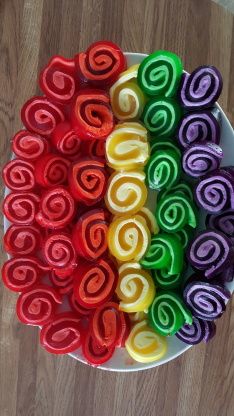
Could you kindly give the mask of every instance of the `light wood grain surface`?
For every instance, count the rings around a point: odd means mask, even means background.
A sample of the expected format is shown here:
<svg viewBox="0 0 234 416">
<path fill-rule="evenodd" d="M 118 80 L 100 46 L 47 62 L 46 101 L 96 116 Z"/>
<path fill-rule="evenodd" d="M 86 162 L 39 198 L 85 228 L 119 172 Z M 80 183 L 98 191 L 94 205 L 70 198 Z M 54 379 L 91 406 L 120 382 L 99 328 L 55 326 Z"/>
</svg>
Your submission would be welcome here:
<svg viewBox="0 0 234 416">
<path fill-rule="evenodd" d="M 38 91 L 36 84 L 38 72 L 52 54 L 59 53 L 69 57 L 98 39 L 109 39 L 115 41 L 126 51 L 150 52 L 159 48 L 164 48 L 177 52 L 182 58 L 188 71 L 201 64 L 214 64 L 220 69 L 224 79 L 224 88 L 220 102 L 233 123 L 234 121 L 234 23 L 232 15 L 211 1 L 201 0 L 17 0 L 0 0 L 0 150 L 2 166 L 10 157 L 10 138 L 20 127 L 19 111 L 25 100 Z M 4 289 L 1 283 L 0 288 L 0 416 L 118 416 L 231 416 L 234 412 L 234 316 L 231 312 L 234 301 L 229 303 L 227 311 L 217 324 L 217 336 L 208 346 L 200 345 L 191 349 L 183 356 L 164 366 L 148 371 L 130 374 L 107 373 L 81 364 L 68 357 L 53 357 L 39 347 L 37 329 L 18 324 L 15 314 L 15 295 Z M 2 250 L 1 263 L 6 258 Z"/>
</svg>

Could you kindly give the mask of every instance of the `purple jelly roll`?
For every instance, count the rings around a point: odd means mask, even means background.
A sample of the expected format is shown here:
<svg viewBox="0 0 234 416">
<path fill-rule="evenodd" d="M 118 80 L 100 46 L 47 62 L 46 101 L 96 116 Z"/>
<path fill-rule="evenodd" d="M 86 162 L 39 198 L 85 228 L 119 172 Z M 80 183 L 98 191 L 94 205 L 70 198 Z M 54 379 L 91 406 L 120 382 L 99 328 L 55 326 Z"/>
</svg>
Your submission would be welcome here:
<svg viewBox="0 0 234 416">
<path fill-rule="evenodd" d="M 227 268 L 219 275 L 219 279 L 224 283 L 233 281 L 234 277 L 234 264 L 231 265 L 231 266 Z"/>
<path fill-rule="evenodd" d="M 234 176 L 231 172 L 226 169 L 222 168 L 205 175 L 198 183 L 195 188 L 195 196 L 198 206 L 204 209 L 210 213 L 218 213 L 230 208 L 234 209 Z"/>
<path fill-rule="evenodd" d="M 182 106 L 188 109 L 202 109 L 207 108 L 213 106 L 216 101 L 220 95 L 223 86 L 222 77 L 218 69 L 213 66 L 201 66 L 196 69 L 190 74 L 187 73 L 183 74 L 179 91 L 179 96 Z"/>
<path fill-rule="evenodd" d="M 191 146 L 186 149 L 183 155 L 182 161 L 182 165 L 184 172 L 190 176 L 197 178 L 219 168 L 221 162 L 223 157 L 223 153 L 221 148 L 217 144 L 211 143 L 205 143 L 203 144 L 195 144 Z"/>
<path fill-rule="evenodd" d="M 193 144 L 197 143 L 201 143 L 207 141 L 219 144 L 220 140 L 220 132 L 219 115 L 220 111 L 218 109 L 214 109 L 218 111 L 204 111 L 187 113 L 180 121 L 177 136 L 179 142 L 181 146 L 185 148 Z"/>
<path fill-rule="evenodd" d="M 226 304 L 230 298 L 231 295 L 229 291 L 220 285 L 201 281 L 194 281 L 194 282 L 187 284 L 184 290 L 183 295 L 184 300 L 189 309 L 191 310 L 194 316 L 208 321 L 212 321 L 218 318 L 222 315 L 226 308 Z"/>
<path fill-rule="evenodd" d="M 208 214 L 206 217 L 206 227 L 217 230 L 222 232 L 226 235 L 233 239 L 233 243 L 234 241 L 234 209 L 230 209 L 215 215 L 213 214 Z"/>
<path fill-rule="evenodd" d="M 212 321 L 206 321 L 195 317 L 194 316 L 192 325 L 186 324 L 175 334 L 177 338 L 184 342 L 184 343 L 192 345 L 195 345 L 203 341 L 206 343 L 212 338 L 213 338 L 216 332 L 216 326 L 214 322 Z"/>
<path fill-rule="evenodd" d="M 204 271 L 204 274 L 207 279 L 213 278 L 216 275 L 221 272 L 232 264 L 234 260 L 233 251 L 233 245 L 231 239 L 226 236 L 222 233 L 214 230 L 204 230 L 197 235 L 191 242 L 187 252 L 187 256 L 188 260 L 192 266 L 196 269 Z"/>
</svg>

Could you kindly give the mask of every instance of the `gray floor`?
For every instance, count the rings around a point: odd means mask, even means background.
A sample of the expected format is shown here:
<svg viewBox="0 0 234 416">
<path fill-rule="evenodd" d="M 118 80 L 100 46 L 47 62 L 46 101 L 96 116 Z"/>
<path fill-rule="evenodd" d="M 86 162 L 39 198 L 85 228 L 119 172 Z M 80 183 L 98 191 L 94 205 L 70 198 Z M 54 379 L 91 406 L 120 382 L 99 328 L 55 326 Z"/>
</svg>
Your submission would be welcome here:
<svg viewBox="0 0 234 416">
<path fill-rule="evenodd" d="M 234 0 L 212 0 L 226 8 L 233 13 L 234 13 Z"/>
</svg>

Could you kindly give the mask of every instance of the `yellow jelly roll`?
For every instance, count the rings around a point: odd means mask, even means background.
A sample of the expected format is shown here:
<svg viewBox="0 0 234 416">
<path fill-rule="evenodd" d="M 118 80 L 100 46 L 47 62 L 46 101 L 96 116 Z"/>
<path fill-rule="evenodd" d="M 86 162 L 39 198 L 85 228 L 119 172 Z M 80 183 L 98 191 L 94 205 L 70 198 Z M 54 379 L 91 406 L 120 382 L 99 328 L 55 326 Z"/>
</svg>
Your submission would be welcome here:
<svg viewBox="0 0 234 416">
<path fill-rule="evenodd" d="M 111 104 L 113 112 L 117 119 L 122 120 L 128 120 L 139 119 L 143 111 L 146 102 L 146 98 L 143 92 L 138 85 L 137 81 L 136 81 L 138 70 L 139 65 L 133 65 L 120 75 L 117 81 L 113 85 L 110 89 L 110 94 Z"/>
<path fill-rule="evenodd" d="M 125 122 L 117 125 L 113 131 L 108 137 L 106 143 L 106 154 L 107 164 L 111 167 L 116 170 L 131 170 L 136 168 L 143 167 L 147 162 L 149 158 L 150 153 L 150 149 L 149 144 L 147 138 L 147 131 L 144 126 L 139 123 L 133 122 Z"/>
<path fill-rule="evenodd" d="M 107 236 L 108 244 L 109 249 L 111 253 L 117 260 L 125 262 L 128 261 L 139 261 L 144 255 L 150 243 L 151 237 L 150 232 L 146 224 L 145 220 L 138 216 L 132 216 L 128 216 L 118 217 L 110 224 Z"/>
<path fill-rule="evenodd" d="M 129 318 L 132 323 L 136 323 L 141 321 L 145 319 L 147 319 L 147 314 L 143 311 L 139 311 L 141 312 L 128 313 Z"/>
<path fill-rule="evenodd" d="M 135 360 L 142 363 L 146 363 L 156 361 L 162 358 L 166 354 L 167 350 L 167 342 L 166 337 L 163 337 L 155 332 L 152 328 L 149 327 L 146 320 L 145 320 L 134 325 L 125 344 L 125 346 L 130 356 Z"/>
<path fill-rule="evenodd" d="M 137 213 L 137 215 L 144 219 L 146 222 L 147 226 L 152 234 L 158 234 L 159 230 L 159 228 L 155 217 L 151 211 L 146 207 L 142 207 Z"/>
<path fill-rule="evenodd" d="M 129 171 L 127 172 L 116 172 L 112 174 L 109 180 L 108 185 L 107 192 L 105 198 L 105 202 L 107 207 L 111 213 L 118 215 L 129 214 L 133 214 L 142 208 L 147 198 L 147 189 L 145 183 L 145 173 L 141 171 Z"/>
<path fill-rule="evenodd" d="M 122 311 L 126 312 L 130 312 L 147 311 L 152 302 L 154 298 L 156 293 L 154 283 L 150 273 L 142 269 L 138 263 L 124 263 L 119 269 L 119 278 L 117 287 L 116 292 L 120 300 L 119 306 Z"/>
</svg>

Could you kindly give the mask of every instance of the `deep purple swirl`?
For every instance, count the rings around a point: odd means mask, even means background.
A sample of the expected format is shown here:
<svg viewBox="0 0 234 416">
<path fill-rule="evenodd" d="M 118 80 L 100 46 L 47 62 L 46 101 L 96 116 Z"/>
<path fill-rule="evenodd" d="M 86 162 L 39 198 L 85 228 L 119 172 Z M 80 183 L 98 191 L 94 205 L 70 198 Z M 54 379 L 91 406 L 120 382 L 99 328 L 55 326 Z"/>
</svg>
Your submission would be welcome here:
<svg viewBox="0 0 234 416">
<path fill-rule="evenodd" d="M 205 175 L 198 183 L 195 188 L 195 193 L 196 201 L 199 206 L 204 209 L 210 213 L 218 213 L 222 211 L 230 208 L 234 208 L 234 177 L 227 171 L 223 169 L 219 169 L 209 174 Z"/>
<path fill-rule="evenodd" d="M 229 237 L 234 239 L 234 209 L 231 209 L 224 211 L 216 215 L 212 214 L 208 214 L 206 217 L 206 227 L 217 230 L 222 232 Z"/>
<path fill-rule="evenodd" d="M 206 143 L 202 144 L 195 144 L 191 146 L 186 149 L 183 155 L 182 162 L 183 169 L 185 173 L 191 176 L 196 178 L 206 174 L 211 171 L 218 169 L 220 165 L 221 161 L 223 157 L 223 152 L 221 148 L 217 144 L 211 143 Z"/>
<path fill-rule="evenodd" d="M 213 66 L 201 66 L 196 69 L 190 74 L 184 73 L 182 79 L 179 94 L 180 101 L 182 106 L 189 109 L 202 109 L 213 106 L 216 101 L 220 95 L 222 88 L 223 84 L 221 75 L 217 68 Z"/>
<path fill-rule="evenodd" d="M 214 322 L 212 321 L 206 321 L 195 317 L 194 316 L 192 325 L 186 324 L 175 334 L 177 338 L 186 343 L 191 345 L 195 345 L 203 341 L 207 343 L 215 334 L 216 330 L 216 326 Z"/>
<path fill-rule="evenodd" d="M 224 270 L 223 271 L 219 276 L 220 280 L 224 283 L 233 281 L 234 277 L 234 264 L 232 264 L 232 265 Z"/>
<path fill-rule="evenodd" d="M 220 113 L 213 113 L 213 111 L 203 111 L 199 112 L 191 112 L 184 115 L 180 122 L 177 135 L 180 145 L 185 148 L 195 143 L 200 143 L 204 141 L 207 141 L 219 144 L 220 140 L 220 126 L 219 122 L 216 117 Z"/>
<path fill-rule="evenodd" d="M 194 281 L 194 282 L 187 284 L 184 290 L 183 296 L 185 302 L 195 317 L 210 321 L 214 320 L 218 318 L 222 315 L 226 308 L 226 304 L 229 299 L 231 295 L 229 291 L 219 285 L 201 281 Z"/>
<path fill-rule="evenodd" d="M 204 274 L 207 279 L 211 278 L 222 271 L 233 263 L 233 248 L 232 241 L 222 233 L 212 230 L 204 230 L 197 235 L 192 241 L 190 245 L 187 253 L 188 259 L 191 265 L 196 269 L 200 270 L 204 270 Z"/>
</svg>

